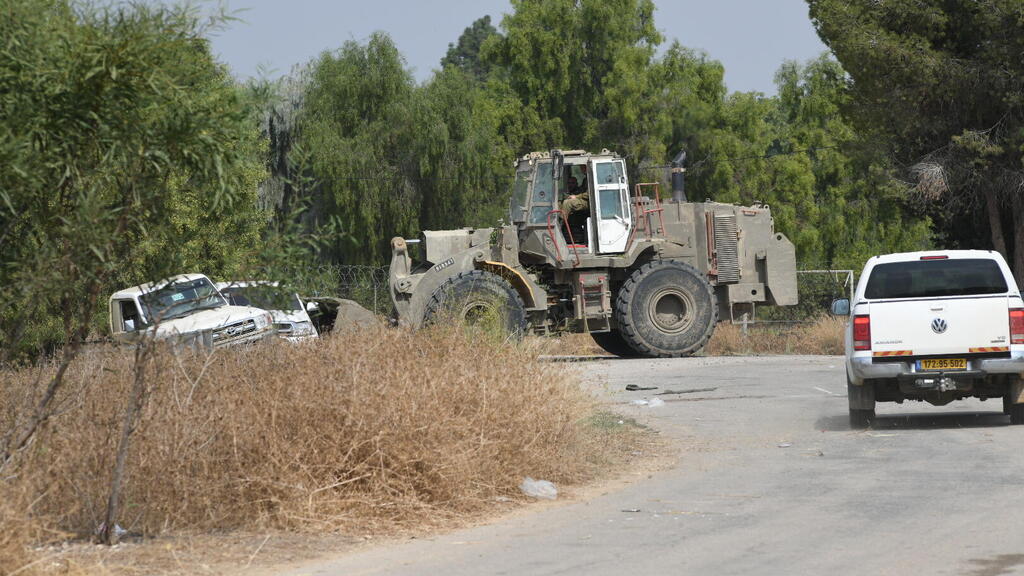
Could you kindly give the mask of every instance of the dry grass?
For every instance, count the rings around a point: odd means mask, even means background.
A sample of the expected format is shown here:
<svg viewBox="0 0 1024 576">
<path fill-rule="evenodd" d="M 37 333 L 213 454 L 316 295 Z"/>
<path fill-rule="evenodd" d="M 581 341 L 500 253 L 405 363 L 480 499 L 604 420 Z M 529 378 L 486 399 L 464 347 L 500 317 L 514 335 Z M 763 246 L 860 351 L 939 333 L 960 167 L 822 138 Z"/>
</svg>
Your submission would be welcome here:
<svg viewBox="0 0 1024 576">
<path fill-rule="evenodd" d="M 820 318 L 815 322 L 782 327 L 769 324 L 749 326 L 748 334 L 744 335 L 740 326 L 727 323 L 719 324 L 705 350 L 705 354 L 711 356 L 784 354 L 837 355 L 844 354 L 844 332 L 845 324 L 843 319 L 829 316 Z"/>
<path fill-rule="evenodd" d="M 0 495 L 0 574 L 8 574 L 18 567 L 24 566 L 30 563 L 29 546 L 32 542 L 32 536 L 29 532 L 35 526 L 27 514 L 28 507 L 19 494 L 14 493 Z"/>
<path fill-rule="evenodd" d="M 587 422 L 595 407 L 563 365 L 536 362 L 537 349 L 478 340 L 452 329 L 414 335 L 402 330 L 371 330 L 340 335 L 311 345 L 274 344 L 251 349 L 178 355 L 163 351 L 148 376 L 153 389 L 130 453 L 121 525 L 132 533 L 147 535 L 184 531 L 288 529 L 310 530 L 357 529 L 361 534 L 440 525 L 477 512 L 500 496 L 520 498 L 517 486 L 525 475 L 569 485 L 587 478 L 600 467 L 605 432 Z M 24 546 L 71 534 L 87 538 L 102 517 L 121 414 L 132 376 L 131 353 L 113 348 L 92 349 L 70 369 L 70 407 L 40 436 L 9 477 L 0 482 L 0 575 L 31 561 Z M 29 387 L 44 368 L 3 374 L 2 403 Z M 0 431 L 9 424 L 0 410 Z"/>
<path fill-rule="evenodd" d="M 815 321 L 793 325 L 761 324 L 751 324 L 747 335 L 743 335 L 741 326 L 723 322 L 718 324 L 711 339 L 702 353 L 707 356 L 793 354 L 824 355 L 841 355 L 844 351 L 844 319 L 830 316 L 826 316 Z M 598 346 L 589 334 L 566 334 L 546 340 L 545 350 L 547 354 L 577 356 L 610 355 Z"/>
<path fill-rule="evenodd" d="M 612 356 L 595 343 L 591 335 L 583 333 L 567 333 L 549 337 L 536 337 L 543 342 L 539 345 L 546 354 L 555 355 L 578 356 Z"/>
</svg>

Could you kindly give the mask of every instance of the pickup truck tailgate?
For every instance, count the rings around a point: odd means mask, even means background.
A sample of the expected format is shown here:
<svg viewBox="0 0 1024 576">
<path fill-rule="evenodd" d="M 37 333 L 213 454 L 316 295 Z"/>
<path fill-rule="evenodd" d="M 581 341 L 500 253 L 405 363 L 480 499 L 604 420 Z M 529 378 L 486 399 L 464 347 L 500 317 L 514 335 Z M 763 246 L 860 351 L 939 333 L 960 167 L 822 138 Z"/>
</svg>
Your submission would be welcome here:
<svg viewBox="0 0 1024 576">
<path fill-rule="evenodd" d="M 1009 345 L 1008 297 L 1004 295 L 992 296 L 872 302 L 869 307 L 872 349 L 876 356 L 881 352 L 901 352 L 900 356 L 909 355 L 917 356 L 976 353 L 1006 350 Z"/>
</svg>

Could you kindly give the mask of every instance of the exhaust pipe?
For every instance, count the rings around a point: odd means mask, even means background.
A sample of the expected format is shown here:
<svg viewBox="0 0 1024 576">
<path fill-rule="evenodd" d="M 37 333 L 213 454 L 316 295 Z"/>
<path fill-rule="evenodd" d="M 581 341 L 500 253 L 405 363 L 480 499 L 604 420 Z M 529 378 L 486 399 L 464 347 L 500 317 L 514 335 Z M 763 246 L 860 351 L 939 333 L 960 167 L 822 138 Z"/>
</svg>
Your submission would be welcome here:
<svg viewBox="0 0 1024 576">
<path fill-rule="evenodd" d="M 672 200 L 677 203 L 686 202 L 684 175 L 685 169 L 684 165 L 686 160 L 687 155 L 685 150 L 681 150 L 677 156 L 671 161 L 671 172 Z"/>
</svg>

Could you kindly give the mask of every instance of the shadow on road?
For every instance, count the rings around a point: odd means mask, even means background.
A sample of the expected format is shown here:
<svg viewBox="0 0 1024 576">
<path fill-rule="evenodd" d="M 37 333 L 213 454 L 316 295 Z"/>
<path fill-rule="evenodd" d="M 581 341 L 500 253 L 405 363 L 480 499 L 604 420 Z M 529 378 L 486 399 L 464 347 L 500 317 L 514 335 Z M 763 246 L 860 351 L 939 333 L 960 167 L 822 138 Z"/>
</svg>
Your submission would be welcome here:
<svg viewBox="0 0 1024 576">
<path fill-rule="evenodd" d="M 869 429 L 878 430 L 950 429 L 957 428 L 976 428 L 1005 426 L 1009 424 L 1009 418 L 1001 412 L 956 412 L 877 415 Z M 815 422 L 816 429 L 826 431 L 845 431 L 852 430 L 847 413 L 823 416 Z"/>
<path fill-rule="evenodd" d="M 629 360 L 632 358 L 627 358 L 615 356 L 593 355 L 540 355 L 537 359 L 543 362 L 584 362 Z"/>
</svg>

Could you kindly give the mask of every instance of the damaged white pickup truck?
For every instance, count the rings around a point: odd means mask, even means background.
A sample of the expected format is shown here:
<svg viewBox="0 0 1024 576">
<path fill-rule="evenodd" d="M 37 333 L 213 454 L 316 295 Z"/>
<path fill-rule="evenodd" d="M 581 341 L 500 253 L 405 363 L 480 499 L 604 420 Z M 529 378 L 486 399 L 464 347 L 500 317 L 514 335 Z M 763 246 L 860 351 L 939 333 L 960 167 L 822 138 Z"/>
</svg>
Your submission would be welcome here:
<svg viewBox="0 0 1024 576">
<path fill-rule="evenodd" d="M 112 295 L 109 302 L 110 328 L 115 341 L 133 343 L 147 333 L 160 340 L 172 340 L 178 344 L 189 346 L 218 347 L 250 343 L 274 336 L 271 316 L 267 311 L 254 307 L 230 305 L 209 279 L 201 274 L 183 274 L 158 282 L 145 284 L 121 290 Z"/>
<path fill-rule="evenodd" d="M 851 426 L 864 427 L 875 418 L 875 402 L 925 401 L 937 406 L 973 396 L 982 400 L 1000 398 L 1012 424 L 1024 424 L 1024 392 L 1020 380 L 1024 369 L 1024 302 L 1004 258 L 996 252 L 971 250 L 919 252 L 876 256 L 868 261 L 859 280 L 851 308 L 849 299 L 833 302 L 833 314 L 850 314 L 845 348 Z"/>
</svg>

